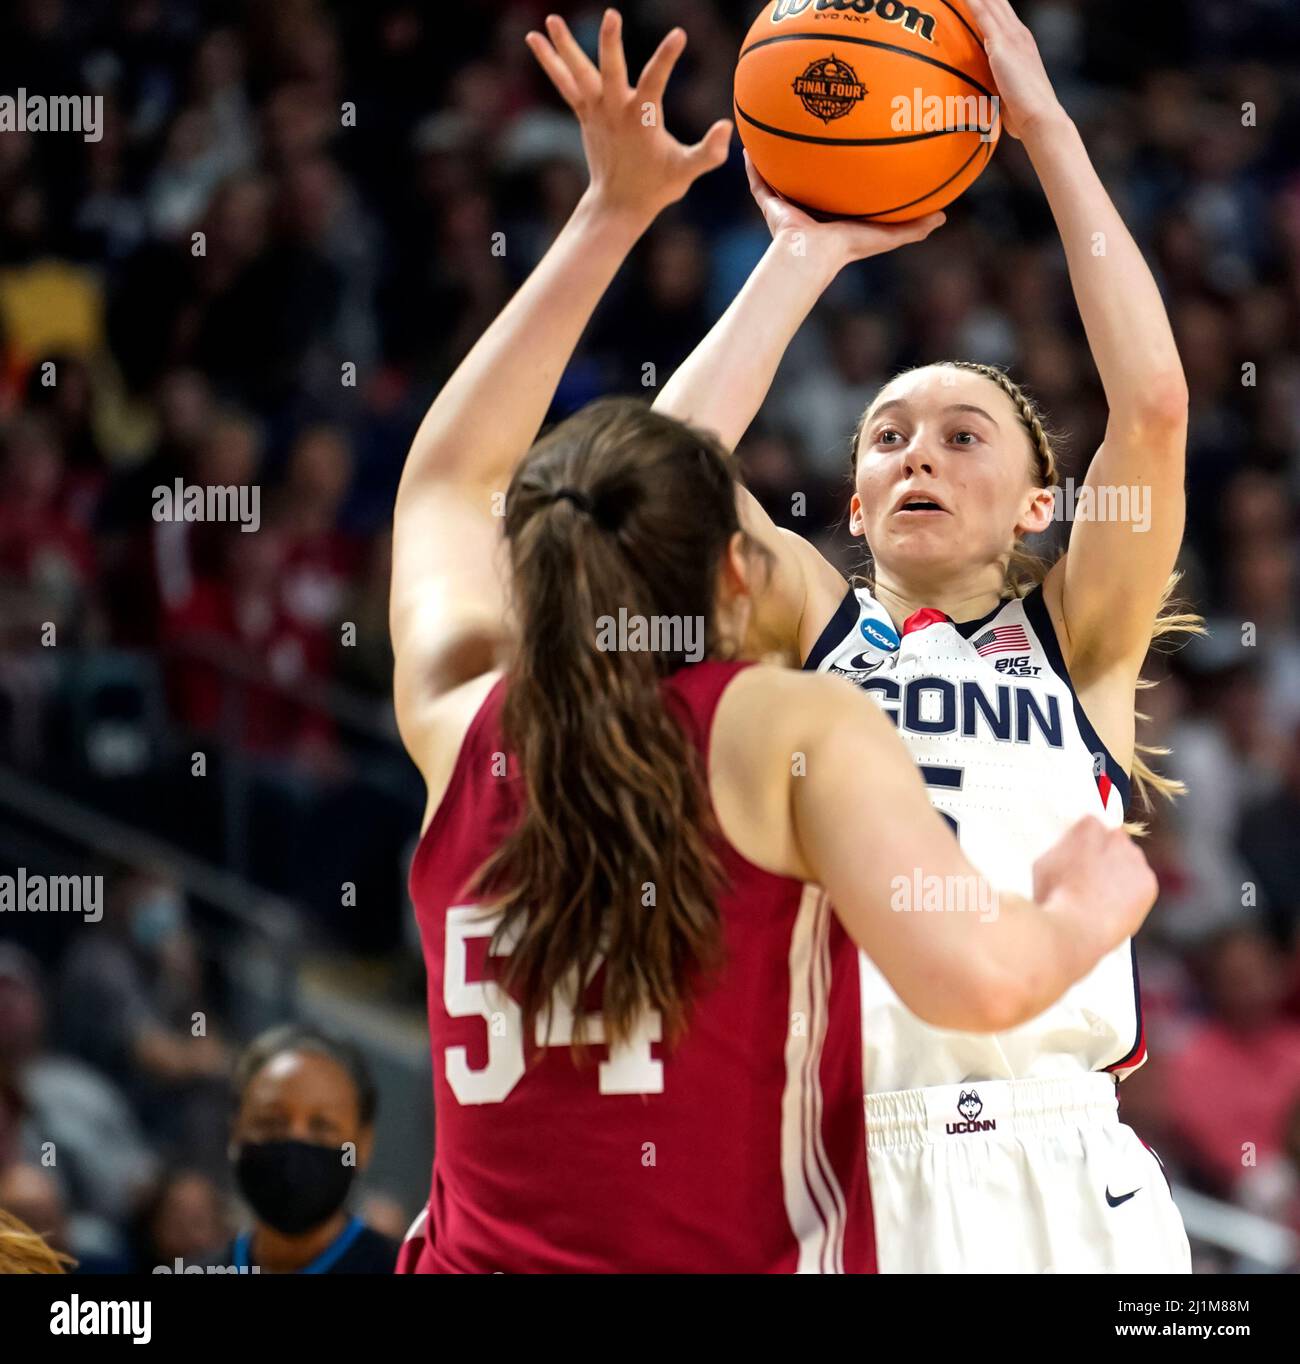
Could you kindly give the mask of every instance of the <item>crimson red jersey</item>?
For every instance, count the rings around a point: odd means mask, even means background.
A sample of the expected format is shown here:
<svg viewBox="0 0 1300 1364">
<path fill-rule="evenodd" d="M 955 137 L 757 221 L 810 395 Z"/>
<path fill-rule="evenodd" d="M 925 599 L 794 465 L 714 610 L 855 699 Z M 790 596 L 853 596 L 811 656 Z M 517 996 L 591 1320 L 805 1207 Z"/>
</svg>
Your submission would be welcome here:
<svg viewBox="0 0 1300 1364">
<path fill-rule="evenodd" d="M 762 871 L 725 843 L 718 848 L 726 882 L 719 902 L 725 965 L 694 994 L 686 1036 L 671 1049 L 662 1042 L 659 1015 L 650 1012 L 630 1044 L 608 1048 L 598 1018 L 588 1022 L 589 1059 L 577 1065 L 569 1048 L 573 1020 L 557 1007 L 548 1045 L 524 1041 L 520 1010 L 494 982 L 486 951 L 498 920 L 465 903 L 462 890 L 519 815 L 518 779 L 502 776 L 501 683 L 496 685 L 469 727 L 447 792 L 415 853 L 410 882 L 426 960 L 436 1122 L 431 1196 L 403 1246 L 398 1272 L 873 1272 L 875 1259 L 865 1157 L 857 952 L 818 888 Z M 664 684 L 665 696 L 705 758 L 718 699 L 743 664 L 708 662 L 683 669 Z"/>
</svg>

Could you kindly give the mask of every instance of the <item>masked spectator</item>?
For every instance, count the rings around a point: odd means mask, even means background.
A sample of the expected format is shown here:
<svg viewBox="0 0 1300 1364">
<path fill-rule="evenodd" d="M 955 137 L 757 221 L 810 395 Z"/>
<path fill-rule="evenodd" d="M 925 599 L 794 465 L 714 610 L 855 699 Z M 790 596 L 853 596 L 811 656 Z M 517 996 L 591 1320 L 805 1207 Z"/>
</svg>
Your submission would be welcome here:
<svg viewBox="0 0 1300 1364">
<path fill-rule="evenodd" d="M 236 1068 L 235 1087 L 238 1109 L 230 1148 L 238 1187 L 252 1212 L 253 1226 L 235 1239 L 228 1262 L 236 1267 L 258 1265 L 263 1273 L 390 1273 L 396 1263 L 397 1245 L 345 1209 L 356 1175 L 370 1163 L 378 1096 L 367 1068 L 353 1047 L 309 1029 L 286 1025 L 262 1035 L 245 1051 Z"/>
</svg>

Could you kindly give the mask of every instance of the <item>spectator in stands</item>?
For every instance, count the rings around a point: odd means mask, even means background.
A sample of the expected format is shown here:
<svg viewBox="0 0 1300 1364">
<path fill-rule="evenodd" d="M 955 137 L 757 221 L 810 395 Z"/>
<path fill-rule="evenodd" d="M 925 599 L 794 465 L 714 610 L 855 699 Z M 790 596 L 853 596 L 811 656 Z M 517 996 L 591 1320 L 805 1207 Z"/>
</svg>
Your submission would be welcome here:
<svg viewBox="0 0 1300 1364">
<path fill-rule="evenodd" d="M 850 467 L 851 440 L 862 414 L 890 376 L 886 360 L 889 351 L 887 326 L 883 315 L 853 310 L 830 318 L 826 362 L 815 366 L 795 383 L 788 383 L 777 389 L 775 409 L 785 429 L 800 432 L 819 484 L 840 487 Z"/>
<path fill-rule="evenodd" d="M 61 490 L 62 509 L 72 522 L 88 531 L 92 529 L 106 478 L 104 459 L 95 427 L 94 390 L 90 367 L 81 356 L 53 353 L 31 368 L 25 401 L 29 410 L 47 416 L 56 440 L 64 455 L 66 472 Z"/>
<path fill-rule="evenodd" d="M 174 1150 L 215 1175 L 224 1169 L 222 1132 L 228 1115 L 225 1081 L 231 1061 L 206 986 L 201 958 L 180 889 L 164 871 L 127 871 L 106 887 L 103 921 L 80 936 L 62 964 L 58 994 L 58 1016 L 62 1046 L 103 1071 L 120 1086 L 166 1154 Z"/>
<path fill-rule="evenodd" d="M 1253 652 L 1241 646 L 1240 626 L 1221 617 L 1209 623 L 1209 637 L 1192 641 L 1176 655 L 1179 667 L 1188 674 L 1193 709 L 1168 732 L 1171 755 L 1165 764 L 1167 772 L 1186 783 L 1187 791 L 1161 816 L 1167 816 L 1179 838 L 1185 884 L 1181 894 L 1171 900 L 1159 926 L 1162 933 L 1187 945 L 1221 928 L 1259 921 L 1244 889 L 1251 875 L 1237 851 L 1237 832 L 1244 809 L 1271 793 L 1277 779 L 1277 738 L 1263 703 L 1260 676 Z"/>
<path fill-rule="evenodd" d="M 51 1150 L 57 1154 L 53 1169 L 72 1207 L 79 1213 L 96 1217 L 111 1225 L 125 1223 L 153 1173 L 155 1161 L 137 1120 L 121 1090 L 102 1073 L 74 1057 L 53 1053 L 46 1048 L 46 1008 L 37 964 L 24 950 L 12 944 L 0 944 L 0 1082 L 8 1082 L 20 1097 L 23 1108 L 21 1148 L 24 1158 L 38 1165 Z"/>
<path fill-rule="evenodd" d="M 253 1227 L 235 1239 L 227 1263 L 238 1266 L 258 1265 L 264 1273 L 390 1273 L 396 1263 L 397 1245 L 345 1210 L 356 1175 L 370 1163 L 378 1094 L 365 1063 L 354 1047 L 310 1028 L 287 1025 L 262 1034 L 242 1055 L 235 1070 L 236 1117 L 232 1142 L 236 1179 L 253 1215 Z"/>
<path fill-rule="evenodd" d="M 1300 816 L 1300 727 L 1299 723 L 1294 730 L 1286 753 L 1282 785 L 1275 793 L 1246 807 L 1239 823 L 1238 844 L 1242 855 L 1257 879 L 1260 900 L 1269 929 L 1280 946 L 1287 948 L 1298 945 L 1297 929 L 1300 924 Z"/>
<path fill-rule="evenodd" d="M 1263 703 L 1275 726 L 1283 733 L 1300 721 L 1300 635 L 1296 623 L 1296 563 L 1295 542 L 1289 527 L 1253 534 L 1248 524 L 1240 529 L 1241 543 L 1234 548 L 1228 567 L 1234 616 L 1254 630 L 1252 647 L 1259 652 Z M 1286 506 L 1280 495 L 1277 502 Z"/>
<path fill-rule="evenodd" d="M 158 520 L 152 513 L 157 501 L 152 488 L 148 490 L 151 523 L 153 527 L 153 560 L 158 579 L 158 597 L 169 611 L 184 610 L 192 595 L 208 582 L 220 577 L 224 570 L 223 555 L 232 525 L 214 521 Z M 193 464 L 184 474 L 184 483 L 208 487 L 244 489 L 258 489 L 258 522 L 261 518 L 262 433 L 257 422 L 242 410 L 227 406 L 216 411 L 193 449 Z"/>
<path fill-rule="evenodd" d="M 220 1262 L 222 1249 L 228 1244 L 230 1233 L 225 1198 L 215 1182 L 204 1172 L 178 1167 L 163 1174 L 143 1203 L 134 1224 L 133 1245 L 134 1266 L 138 1273 L 152 1273 L 162 1265 L 174 1272 L 183 1272 L 185 1266 Z"/>
<path fill-rule="evenodd" d="M 328 770 L 333 748 L 333 728 L 327 712 L 311 702 L 308 686 L 322 683 L 333 656 L 333 640 L 318 627 L 291 613 L 284 594 L 285 539 L 273 526 L 246 535 L 236 527 L 221 527 L 220 574 L 195 581 L 189 594 L 168 616 L 164 635 L 172 660 L 172 691 L 177 717 L 199 735 L 224 735 L 252 753 L 302 761 Z"/>
<path fill-rule="evenodd" d="M 17 419 L 5 434 L 0 462 L 0 641 L 12 647 L 35 648 L 42 644 L 42 631 L 48 622 L 56 628 L 58 642 L 70 642 L 90 624 L 96 554 L 89 532 L 67 509 L 65 460 L 54 424 L 47 418 L 28 414 Z"/>
<path fill-rule="evenodd" d="M 153 520 L 156 488 L 174 488 L 176 478 L 191 484 L 210 471 L 201 465 L 200 452 L 217 441 L 234 447 L 235 454 L 226 460 L 234 469 L 211 469 L 212 476 L 233 472 L 255 478 L 260 444 L 257 429 L 229 409 L 219 411 L 210 384 L 197 370 L 179 367 L 168 371 L 156 386 L 153 415 L 157 434 L 147 455 L 112 478 L 100 507 L 100 537 L 104 566 L 102 577 L 114 641 L 127 646 L 157 647 L 164 605 L 184 596 L 193 577 L 211 567 L 194 548 L 195 538 L 202 545 L 204 526 Z"/>
<path fill-rule="evenodd" d="M 1296 1090 L 1289 1106 L 1282 1147 L 1276 1154 L 1263 1160 L 1251 1177 L 1242 1179 L 1239 1188 L 1240 1201 L 1247 1209 L 1284 1226 L 1294 1232 L 1300 1245 L 1300 1090 Z M 1300 1266 L 1300 1252 L 1296 1263 Z"/>
<path fill-rule="evenodd" d="M 1261 932 L 1237 927 L 1214 937 L 1200 953 L 1201 976 L 1210 1014 L 1171 1061 L 1167 1092 L 1170 1119 L 1191 1165 L 1214 1190 L 1226 1195 L 1257 1175 L 1259 1166 L 1277 1157 L 1284 1149 L 1288 1113 L 1300 1088 L 1300 1025 L 1282 1014 L 1285 962 L 1278 950 Z"/>
<path fill-rule="evenodd" d="M 388 603 L 391 578 L 391 531 L 386 531 L 375 536 L 371 543 L 361 575 L 351 584 L 339 618 L 356 626 L 355 640 L 346 645 L 340 640 L 337 653 L 339 674 L 362 694 L 387 698 L 391 685 L 393 660 L 388 622 Z"/>
<path fill-rule="evenodd" d="M 282 605 L 289 617 L 312 636 L 315 669 L 324 674 L 337 637 L 342 605 L 349 582 L 357 577 L 360 546 L 339 525 L 340 512 L 352 480 L 352 456 L 346 434 L 336 426 L 318 425 L 307 428 L 293 444 L 282 488 L 276 495 L 272 520 L 282 540 L 284 559 L 280 580 Z"/>
</svg>

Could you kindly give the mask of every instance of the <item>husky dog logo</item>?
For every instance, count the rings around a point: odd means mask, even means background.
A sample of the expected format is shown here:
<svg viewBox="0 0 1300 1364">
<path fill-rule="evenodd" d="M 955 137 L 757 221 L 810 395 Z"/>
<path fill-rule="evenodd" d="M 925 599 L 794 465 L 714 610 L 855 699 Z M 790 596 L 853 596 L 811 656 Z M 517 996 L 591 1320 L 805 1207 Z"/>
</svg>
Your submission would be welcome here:
<svg viewBox="0 0 1300 1364">
<path fill-rule="evenodd" d="M 805 72 L 794 80 L 792 88 L 808 112 L 827 124 L 850 113 L 868 92 L 850 65 L 833 55 L 811 63 Z"/>
<path fill-rule="evenodd" d="M 963 1121 L 946 1123 L 946 1132 L 950 1135 L 977 1133 L 996 1130 L 997 1124 L 995 1119 L 980 1119 L 984 1105 L 976 1089 L 964 1090 L 959 1091 L 957 1106 Z"/>
</svg>

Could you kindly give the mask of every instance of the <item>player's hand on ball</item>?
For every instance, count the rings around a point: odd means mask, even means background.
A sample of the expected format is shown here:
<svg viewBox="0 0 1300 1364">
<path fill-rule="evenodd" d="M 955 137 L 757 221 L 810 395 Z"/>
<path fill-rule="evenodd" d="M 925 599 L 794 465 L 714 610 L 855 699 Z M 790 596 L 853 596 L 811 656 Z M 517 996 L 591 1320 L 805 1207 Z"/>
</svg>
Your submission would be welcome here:
<svg viewBox="0 0 1300 1364">
<path fill-rule="evenodd" d="M 774 239 L 786 239 L 801 248 L 801 254 L 825 254 L 831 257 L 835 267 L 889 251 L 899 246 L 922 240 L 947 220 L 944 213 L 936 212 L 906 223 L 892 224 L 872 224 L 843 219 L 820 222 L 785 199 L 762 178 L 746 151 L 744 158 L 751 191 Z"/>
<path fill-rule="evenodd" d="M 1000 98 L 1000 111 L 1004 128 L 1013 137 L 1022 138 L 1035 122 L 1059 112 L 1061 108 L 1031 31 L 1017 16 L 1008 0 L 968 0 L 971 13 L 985 41 L 985 48 Z"/>
<path fill-rule="evenodd" d="M 1063 910 L 1083 935 L 1099 935 L 1098 955 L 1135 934 L 1155 901 L 1159 883 L 1139 846 L 1121 829 L 1109 829 L 1094 817 L 1086 817 L 1075 824 L 1033 864 L 1034 898 L 1038 903 Z"/>
<path fill-rule="evenodd" d="M 599 34 L 599 67 L 591 62 L 561 17 L 550 15 L 546 21 L 547 36 L 532 31 L 526 36 L 528 46 L 563 99 L 578 117 L 591 178 L 590 193 L 602 207 L 652 216 L 683 197 L 696 178 L 726 161 L 733 127 L 729 120 L 718 120 L 699 143 L 685 147 L 664 128 L 662 101 L 669 78 L 687 42 L 684 30 L 676 27 L 665 37 L 645 67 L 636 86 L 630 86 L 623 47 L 621 15 L 611 8 L 605 12 Z"/>
</svg>

